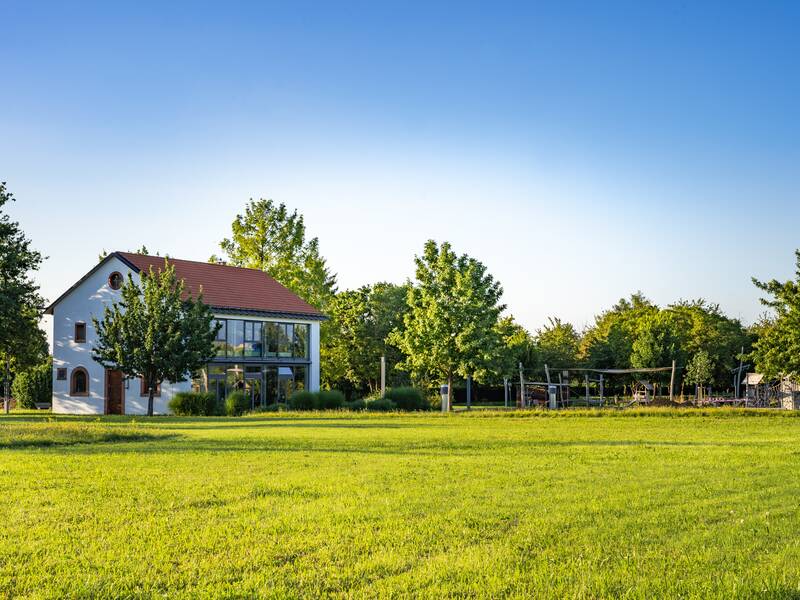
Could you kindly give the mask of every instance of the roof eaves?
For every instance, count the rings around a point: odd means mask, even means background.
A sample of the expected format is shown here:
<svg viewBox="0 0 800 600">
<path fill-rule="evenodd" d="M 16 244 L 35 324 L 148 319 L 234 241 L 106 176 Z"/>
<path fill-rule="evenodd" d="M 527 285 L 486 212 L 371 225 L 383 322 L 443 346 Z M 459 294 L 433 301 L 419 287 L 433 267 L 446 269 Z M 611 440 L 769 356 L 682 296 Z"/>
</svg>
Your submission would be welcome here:
<svg viewBox="0 0 800 600">
<path fill-rule="evenodd" d="M 266 311 L 254 309 L 238 308 L 234 307 L 210 305 L 211 310 L 233 314 L 249 315 L 266 317 L 283 318 L 298 318 L 306 320 L 321 321 L 329 320 L 330 317 L 321 313 L 309 313 L 282 311 Z"/>
</svg>

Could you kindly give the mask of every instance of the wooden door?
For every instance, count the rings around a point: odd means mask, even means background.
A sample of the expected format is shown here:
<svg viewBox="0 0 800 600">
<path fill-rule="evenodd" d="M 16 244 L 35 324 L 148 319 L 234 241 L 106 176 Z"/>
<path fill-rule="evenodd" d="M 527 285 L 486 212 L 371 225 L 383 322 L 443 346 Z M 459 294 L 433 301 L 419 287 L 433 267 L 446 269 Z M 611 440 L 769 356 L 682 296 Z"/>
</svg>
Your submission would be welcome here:
<svg viewBox="0 0 800 600">
<path fill-rule="evenodd" d="M 113 370 L 106 370 L 106 414 L 124 414 L 123 399 L 123 379 L 121 371 Z"/>
</svg>

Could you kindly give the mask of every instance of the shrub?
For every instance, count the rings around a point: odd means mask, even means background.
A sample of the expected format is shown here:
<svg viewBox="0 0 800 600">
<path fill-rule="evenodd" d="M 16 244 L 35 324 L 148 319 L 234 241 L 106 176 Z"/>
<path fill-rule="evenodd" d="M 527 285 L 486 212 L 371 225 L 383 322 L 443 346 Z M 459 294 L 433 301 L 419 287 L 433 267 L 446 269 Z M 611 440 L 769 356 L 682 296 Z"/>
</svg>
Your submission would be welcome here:
<svg viewBox="0 0 800 600">
<path fill-rule="evenodd" d="M 219 412 L 217 406 L 215 394 L 207 392 L 177 392 L 170 400 L 168 404 L 172 413 L 179 416 L 213 416 Z"/>
<path fill-rule="evenodd" d="M 357 399 L 350 402 L 345 402 L 344 407 L 349 410 L 354 411 L 362 411 L 366 409 L 367 404 L 365 400 L 361 399 Z"/>
<path fill-rule="evenodd" d="M 226 414 L 229 416 L 239 416 L 250 408 L 250 400 L 242 391 L 235 391 L 226 396 L 225 404 Z"/>
<path fill-rule="evenodd" d="M 387 398 L 380 398 L 382 399 L 377 399 L 370 402 L 366 405 L 367 411 L 386 412 L 396 410 L 397 408 L 396 404 L 391 400 Z"/>
<path fill-rule="evenodd" d="M 316 403 L 315 408 L 322 410 L 339 409 L 345 404 L 345 396 L 340 390 L 324 390 L 317 393 L 316 398 Z"/>
<path fill-rule="evenodd" d="M 390 389 L 385 393 L 385 398 L 395 403 L 398 409 L 407 411 L 426 410 L 430 410 L 430 403 L 424 397 L 422 391 L 417 388 L 411 387 L 399 387 Z"/>
<path fill-rule="evenodd" d="M 12 385 L 12 396 L 16 401 L 17 408 L 21 408 L 30 409 L 35 408 L 35 403 L 52 403 L 52 369 L 50 361 L 48 361 L 17 374 Z"/>
<path fill-rule="evenodd" d="M 282 412 L 288 410 L 288 405 L 284 403 L 273 403 L 261 408 L 259 412 Z"/>
<path fill-rule="evenodd" d="M 310 391 L 301 390 L 293 393 L 289 399 L 289 407 L 293 410 L 311 410 L 315 408 L 316 402 L 316 395 Z"/>
</svg>

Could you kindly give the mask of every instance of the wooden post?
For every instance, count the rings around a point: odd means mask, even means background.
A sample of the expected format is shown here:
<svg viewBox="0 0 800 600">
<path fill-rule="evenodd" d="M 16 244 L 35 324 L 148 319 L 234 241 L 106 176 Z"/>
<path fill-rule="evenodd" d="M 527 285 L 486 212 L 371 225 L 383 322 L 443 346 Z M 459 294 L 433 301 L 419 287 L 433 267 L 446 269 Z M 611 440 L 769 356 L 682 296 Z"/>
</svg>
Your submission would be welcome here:
<svg viewBox="0 0 800 600">
<path fill-rule="evenodd" d="M 559 372 L 559 383 L 562 385 L 559 385 L 559 391 L 561 402 L 561 406 L 562 408 L 566 407 L 566 406 L 564 398 L 564 388 L 563 383 L 562 372 Z"/>
<path fill-rule="evenodd" d="M 552 408 L 550 405 L 550 390 L 551 380 L 548 366 L 546 363 L 544 366 L 546 377 L 546 379 L 548 386 L 546 397 L 547 397 L 547 405 Z"/>
<path fill-rule="evenodd" d="M 602 373 L 600 373 L 599 378 L 600 404 L 602 408 L 604 405 L 604 378 Z"/>
<path fill-rule="evenodd" d="M 504 377 L 504 407 L 508 409 L 509 401 L 509 394 L 508 381 L 508 377 Z"/>
<path fill-rule="evenodd" d="M 585 396 L 587 408 L 589 407 L 590 400 L 589 391 L 589 381 L 588 372 L 589 371 L 585 372 Z"/>
<path fill-rule="evenodd" d="M 670 384 L 670 390 L 669 394 L 670 398 L 670 402 L 672 405 L 674 398 L 674 383 L 676 368 L 676 362 L 674 359 L 672 362 L 672 366 Z"/>
<path fill-rule="evenodd" d="M 520 389 L 520 407 L 525 409 L 526 405 L 525 392 L 524 384 L 523 367 L 521 362 L 519 362 L 519 367 Z"/>
</svg>

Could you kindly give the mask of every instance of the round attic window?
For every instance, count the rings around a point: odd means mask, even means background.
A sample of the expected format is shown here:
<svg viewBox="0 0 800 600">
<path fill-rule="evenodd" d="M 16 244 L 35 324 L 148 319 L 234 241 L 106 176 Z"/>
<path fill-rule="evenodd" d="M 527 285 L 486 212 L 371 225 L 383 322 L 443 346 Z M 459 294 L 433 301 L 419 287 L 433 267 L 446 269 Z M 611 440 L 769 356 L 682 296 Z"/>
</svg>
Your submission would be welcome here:
<svg viewBox="0 0 800 600">
<path fill-rule="evenodd" d="M 123 276 L 118 272 L 113 272 L 108 279 L 108 283 L 110 287 L 114 290 L 118 290 L 122 287 L 123 283 Z"/>
</svg>

